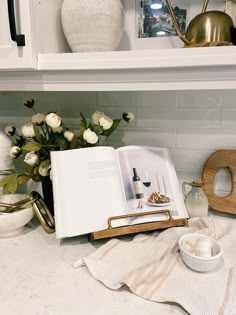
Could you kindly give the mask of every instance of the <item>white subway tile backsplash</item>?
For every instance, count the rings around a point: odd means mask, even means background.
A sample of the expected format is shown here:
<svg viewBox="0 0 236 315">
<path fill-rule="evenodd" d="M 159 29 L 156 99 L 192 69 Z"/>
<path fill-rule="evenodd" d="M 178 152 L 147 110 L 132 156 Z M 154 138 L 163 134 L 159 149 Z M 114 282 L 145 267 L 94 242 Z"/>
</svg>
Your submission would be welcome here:
<svg viewBox="0 0 236 315">
<path fill-rule="evenodd" d="M 235 108 L 225 108 L 222 110 L 222 114 L 221 127 L 224 128 L 236 129 L 236 105 Z"/>
<path fill-rule="evenodd" d="M 176 171 L 181 189 L 182 189 L 182 186 L 183 182 L 186 182 L 190 183 L 195 179 L 201 179 L 202 173 L 200 169 L 198 170 L 194 170 L 178 169 L 177 167 Z"/>
<path fill-rule="evenodd" d="M 134 101 L 133 100 L 135 94 L 132 92 L 99 92 L 97 93 L 98 101 L 98 105 L 101 106 L 113 105 L 120 106 L 125 106 L 129 112 L 129 109 L 127 108 L 131 107 Z"/>
<path fill-rule="evenodd" d="M 159 106 L 164 107 L 162 106 L 172 107 L 172 108 L 177 106 L 177 91 L 167 91 L 169 92 L 163 91 L 139 91 L 134 93 L 134 98 L 133 96 L 135 106 L 140 107 L 152 106 L 159 107 Z"/>
<path fill-rule="evenodd" d="M 206 150 L 188 149 L 184 148 L 186 149 L 171 149 L 171 154 L 173 162 L 176 168 L 181 169 L 191 170 L 202 169 L 204 166 L 207 160 L 215 151 L 216 150 Z"/>
<path fill-rule="evenodd" d="M 25 124 L 30 122 L 31 118 L 32 117 L 24 116 L 15 117 L 9 116 L 0 116 L 0 129 L 3 130 L 4 130 L 6 126 L 11 125 L 13 125 L 18 128 L 22 128 L 20 127 Z M 0 109 L 1 111 L 1 107 Z"/>
<path fill-rule="evenodd" d="M 130 145 L 140 145 L 162 147 L 172 148 L 174 144 L 175 138 L 175 134 L 172 129 L 170 131 L 147 129 L 140 129 L 134 128 L 132 129 L 124 128 L 116 131 L 109 139 L 109 144 L 114 144 L 115 146 Z"/>
<path fill-rule="evenodd" d="M 201 107 L 199 108 L 206 107 L 212 107 L 216 108 L 218 107 L 222 107 L 223 105 L 224 92 L 215 90 L 197 90 L 193 91 L 179 91 L 178 96 L 178 107 Z"/>
<path fill-rule="evenodd" d="M 150 107 L 143 108 L 137 108 L 137 127 L 154 127 L 165 128 L 169 126 L 173 128 L 216 128 L 220 127 L 220 110 L 211 108 L 206 108 L 202 110 L 191 108 L 176 108 L 164 107 L 160 108 Z"/>
<path fill-rule="evenodd" d="M 55 110 L 59 111 L 63 108 L 67 106 L 72 105 L 79 107 L 83 105 L 93 106 L 97 106 L 97 96 L 96 92 L 40 92 L 27 92 L 24 97 L 25 99 L 34 98 L 36 103 L 36 109 L 39 111 L 43 111 L 43 112 L 51 110 Z"/>
<path fill-rule="evenodd" d="M 230 149 L 236 149 L 236 130 L 220 129 L 179 129 L 177 130 L 176 143 L 176 148 L 199 149 L 207 150 Z"/>
</svg>

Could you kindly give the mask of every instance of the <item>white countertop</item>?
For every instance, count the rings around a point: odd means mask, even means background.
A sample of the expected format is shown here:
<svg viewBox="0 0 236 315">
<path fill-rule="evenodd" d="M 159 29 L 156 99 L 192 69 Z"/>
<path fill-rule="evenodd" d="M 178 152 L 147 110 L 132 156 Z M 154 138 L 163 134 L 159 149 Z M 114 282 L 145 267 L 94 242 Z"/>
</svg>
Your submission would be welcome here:
<svg viewBox="0 0 236 315">
<path fill-rule="evenodd" d="M 145 300 L 133 294 L 126 288 L 116 291 L 112 291 L 96 280 L 92 277 L 86 267 L 76 269 L 71 265 L 81 256 L 86 256 L 106 241 L 88 242 L 87 237 L 78 237 L 59 241 L 55 239 L 55 234 L 46 234 L 34 218 L 31 223 L 25 227 L 23 233 L 17 236 L 10 238 L 0 238 L 0 273 L 1 277 L 0 288 L 0 315 L 7 315 L 108 315 L 157 315 L 172 314 L 177 315 L 186 313 L 181 309 L 176 306 L 161 304 Z"/>
</svg>

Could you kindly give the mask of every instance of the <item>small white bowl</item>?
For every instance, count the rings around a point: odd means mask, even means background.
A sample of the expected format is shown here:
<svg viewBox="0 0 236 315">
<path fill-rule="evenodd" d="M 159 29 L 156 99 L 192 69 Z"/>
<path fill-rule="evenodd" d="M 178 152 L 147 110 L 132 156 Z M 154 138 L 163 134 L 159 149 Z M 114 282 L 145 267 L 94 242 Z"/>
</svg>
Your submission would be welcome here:
<svg viewBox="0 0 236 315">
<path fill-rule="evenodd" d="M 0 238 L 3 237 L 11 237 L 19 234 L 23 229 L 26 224 L 30 222 L 34 215 L 34 212 L 32 206 L 28 207 L 28 208 L 13 212 L 14 213 L 4 214 L 0 215 Z M 0 196 L 0 202 L 12 204 L 20 200 L 24 199 L 28 197 L 28 195 L 24 194 L 13 194 L 9 195 L 4 195 Z"/>
<path fill-rule="evenodd" d="M 208 237 L 206 235 L 193 233 L 189 233 L 183 235 L 179 238 L 178 243 L 182 259 L 187 266 L 195 271 L 204 272 L 210 271 L 216 268 L 220 262 L 222 254 L 222 250 L 220 246 L 215 240 Z M 195 242 L 199 237 L 204 237 L 210 239 L 212 243 L 212 256 L 208 257 L 203 257 L 194 255 L 185 248 L 184 245 L 187 241 L 191 241 Z"/>
</svg>

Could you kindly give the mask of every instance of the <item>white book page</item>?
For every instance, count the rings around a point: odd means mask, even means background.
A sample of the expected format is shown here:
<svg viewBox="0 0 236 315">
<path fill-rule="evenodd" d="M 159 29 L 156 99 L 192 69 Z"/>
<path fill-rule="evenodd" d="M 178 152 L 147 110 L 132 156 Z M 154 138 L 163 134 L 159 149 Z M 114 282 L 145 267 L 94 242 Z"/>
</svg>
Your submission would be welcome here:
<svg viewBox="0 0 236 315">
<path fill-rule="evenodd" d="M 135 224 L 147 222 L 160 221 L 168 220 L 169 218 L 168 213 L 162 214 L 159 210 L 169 210 L 174 219 L 183 218 L 187 218 L 188 216 L 173 163 L 170 156 L 168 149 L 162 148 L 135 146 L 128 146 L 117 149 L 117 151 L 122 178 L 128 209 L 128 213 L 131 213 L 156 211 L 160 212 L 159 214 L 130 218 L 130 224 Z M 133 186 L 133 168 L 135 168 L 141 181 L 141 187 L 143 195 L 141 199 L 136 198 Z M 165 196 L 168 201 L 161 203 L 153 203 L 148 200 L 152 193 L 159 193 L 163 196 Z"/>
<path fill-rule="evenodd" d="M 117 156 L 114 148 L 110 147 L 95 147 L 56 152 L 52 152 L 51 156 L 53 180 L 53 189 L 55 212 L 56 234 L 58 238 L 80 235 L 108 228 L 107 223 L 107 219 L 112 216 L 122 215 L 127 213 L 127 207 L 126 203 L 117 161 Z M 128 220 L 118 220 L 116 225 L 126 225 Z"/>
</svg>

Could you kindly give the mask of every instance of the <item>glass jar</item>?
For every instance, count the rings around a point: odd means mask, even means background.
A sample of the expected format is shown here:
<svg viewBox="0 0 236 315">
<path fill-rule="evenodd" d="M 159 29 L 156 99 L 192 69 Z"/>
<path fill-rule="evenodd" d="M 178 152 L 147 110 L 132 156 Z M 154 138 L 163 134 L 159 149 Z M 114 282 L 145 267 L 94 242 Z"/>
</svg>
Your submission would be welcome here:
<svg viewBox="0 0 236 315">
<path fill-rule="evenodd" d="M 203 189 L 204 185 L 204 183 L 200 180 L 195 180 L 191 183 L 184 182 L 182 186 L 183 193 L 185 197 L 185 204 L 190 218 L 191 217 L 198 217 L 207 216 L 208 214 L 208 199 Z M 188 187 L 186 186 L 190 187 L 190 190 L 186 188 Z"/>
</svg>

